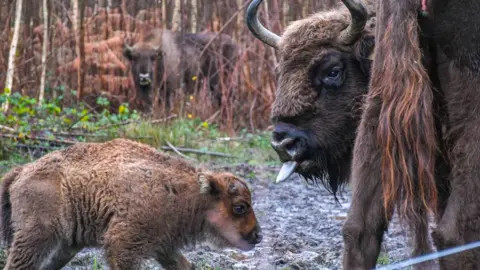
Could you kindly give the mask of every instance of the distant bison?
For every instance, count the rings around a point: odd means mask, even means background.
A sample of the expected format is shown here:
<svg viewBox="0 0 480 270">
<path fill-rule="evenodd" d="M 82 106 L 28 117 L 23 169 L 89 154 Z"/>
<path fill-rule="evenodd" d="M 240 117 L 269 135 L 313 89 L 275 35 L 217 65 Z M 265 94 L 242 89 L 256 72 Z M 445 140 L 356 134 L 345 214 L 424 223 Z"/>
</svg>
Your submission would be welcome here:
<svg viewBox="0 0 480 270">
<path fill-rule="evenodd" d="M 149 110 L 154 96 L 152 89 L 159 89 L 159 97 L 164 97 L 167 109 L 170 105 L 170 99 L 172 92 L 180 88 L 181 80 L 185 83 L 186 93 L 192 93 L 197 85 L 201 85 L 199 82 L 206 78 L 212 96 L 218 105 L 221 101 L 220 75 L 229 76 L 233 71 L 237 56 L 237 47 L 232 38 L 225 34 L 208 33 L 182 34 L 162 29 L 154 29 L 139 42 L 131 46 L 125 45 L 123 54 L 131 63 L 131 69 L 136 89 L 136 101 L 144 104 Z M 202 53 L 212 38 L 215 38 L 206 50 Z M 182 79 L 180 69 L 184 71 Z"/>
<path fill-rule="evenodd" d="M 141 258 L 154 258 L 166 269 L 191 269 L 191 265 L 179 250 L 186 245 L 207 240 L 218 247 L 230 246 L 245 250 L 252 250 L 263 238 L 252 206 L 251 194 L 245 182 L 230 173 L 210 172 L 193 166 L 182 160 L 173 158 L 146 145 L 123 139 L 117 139 L 104 143 L 80 143 L 63 150 L 50 153 L 34 162 L 12 169 L 3 179 L 1 186 L 1 216 L 3 239 L 9 247 L 7 263 L 4 269 L 61 269 L 81 248 L 102 245 L 105 249 L 105 254 L 111 269 L 137 269 Z"/>
</svg>

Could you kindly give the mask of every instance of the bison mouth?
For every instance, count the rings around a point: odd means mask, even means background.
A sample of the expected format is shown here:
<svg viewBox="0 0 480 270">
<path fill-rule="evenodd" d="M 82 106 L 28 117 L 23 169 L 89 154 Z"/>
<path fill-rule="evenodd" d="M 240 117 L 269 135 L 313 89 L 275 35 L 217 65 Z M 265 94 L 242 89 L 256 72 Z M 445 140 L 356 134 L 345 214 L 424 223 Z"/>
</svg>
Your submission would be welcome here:
<svg viewBox="0 0 480 270">
<path fill-rule="evenodd" d="M 149 73 L 140 73 L 139 75 L 138 82 L 140 86 L 147 86 L 151 85 L 152 82 L 151 77 Z"/>
<path fill-rule="evenodd" d="M 333 194 L 336 198 L 337 191 L 348 181 L 350 174 L 351 152 L 347 151 L 342 154 L 336 153 L 329 153 L 317 149 L 313 151 L 317 154 L 308 159 L 281 159 L 283 163 L 281 168 L 277 176 L 276 183 L 286 180 L 294 173 L 299 174 L 307 183 L 320 184 Z"/>
<path fill-rule="evenodd" d="M 139 83 L 140 86 L 147 86 L 151 85 L 151 80 L 149 79 L 145 79 L 141 78 L 138 83 Z"/>
</svg>

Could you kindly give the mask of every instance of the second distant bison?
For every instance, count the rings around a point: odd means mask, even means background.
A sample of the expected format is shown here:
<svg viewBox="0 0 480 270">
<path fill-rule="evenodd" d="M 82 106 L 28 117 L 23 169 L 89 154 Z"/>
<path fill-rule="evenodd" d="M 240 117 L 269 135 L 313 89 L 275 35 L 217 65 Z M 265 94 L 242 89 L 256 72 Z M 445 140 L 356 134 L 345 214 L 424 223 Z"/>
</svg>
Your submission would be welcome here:
<svg viewBox="0 0 480 270">
<path fill-rule="evenodd" d="M 160 29 L 154 29 L 139 42 L 131 46 L 125 45 L 123 54 L 131 62 L 131 69 L 136 89 L 136 101 L 143 103 L 147 110 L 151 108 L 153 97 L 153 89 L 159 89 L 159 100 L 166 99 L 166 108 L 170 107 L 170 98 L 172 93 L 180 88 L 182 79 L 185 86 L 186 93 L 191 94 L 203 79 L 207 79 L 207 85 L 212 96 L 218 105 L 221 100 L 220 78 L 221 74 L 228 76 L 232 73 L 237 57 L 237 47 L 232 38 L 226 34 L 206 33 L 186 34 Z M 213 42 L 209 43 L 213 38 Z"/>
</svg>

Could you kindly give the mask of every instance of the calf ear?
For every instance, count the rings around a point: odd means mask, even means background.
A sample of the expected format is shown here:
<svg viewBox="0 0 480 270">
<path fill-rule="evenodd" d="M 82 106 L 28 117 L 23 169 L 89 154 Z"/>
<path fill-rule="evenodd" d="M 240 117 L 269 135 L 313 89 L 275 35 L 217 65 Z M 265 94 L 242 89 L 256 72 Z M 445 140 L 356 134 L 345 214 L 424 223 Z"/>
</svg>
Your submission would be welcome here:
<svg viewBox="0 0 480 270">
<path fill-rule="evenodd" d="M 216 179 L 211 175 L 204 173 L 200 173 L 197 175 L 197 179 L 200 185 L 200 193 L 205 194 L 209 194 L 213 196 L 216 196 L 220 194 L 220 187 L 217 179 Z"/>
</svg>

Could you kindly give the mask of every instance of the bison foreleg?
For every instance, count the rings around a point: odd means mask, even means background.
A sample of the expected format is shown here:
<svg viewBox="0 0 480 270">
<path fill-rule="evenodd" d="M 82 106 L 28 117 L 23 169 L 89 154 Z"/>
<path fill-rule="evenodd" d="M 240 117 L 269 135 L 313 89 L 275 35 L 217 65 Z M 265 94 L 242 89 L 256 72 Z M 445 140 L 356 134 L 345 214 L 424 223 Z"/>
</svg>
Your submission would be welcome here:
<svg viewBox="0 0 480 270">
<path fill-rule="evenodd" d="M 352 188 L 353 192 L 351 206 L 347 219 L 343 227 L 344 247 L 343 269 L 371 269 L 376 265 L 376 261 L 379 254 L 384 231 L 387 229 L 393 210 L 386 212 L 384 211 L 381 179 L 381 164 L 380 151 L 376 145 L 375 134 L 375 123 L 367 122 L 375 118 L 364 117 L 360 124 L 359 131 L 355 144 L 352 171 Z"/>
</svg>

